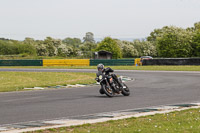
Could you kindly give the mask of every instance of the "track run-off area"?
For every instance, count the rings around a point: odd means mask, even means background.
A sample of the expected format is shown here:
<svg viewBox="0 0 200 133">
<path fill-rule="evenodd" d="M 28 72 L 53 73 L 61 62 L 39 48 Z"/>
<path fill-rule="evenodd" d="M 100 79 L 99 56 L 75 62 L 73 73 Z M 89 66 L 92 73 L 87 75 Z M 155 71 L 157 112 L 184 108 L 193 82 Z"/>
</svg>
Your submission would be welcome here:
<svg viewBox="0 0 200 133">
<path fill-rule="evenodd" d="M 56 89 L 52 90 L 25 91 L 23 92 L 8 92 L 0 93 L 0 125 L 10 124 L 24 122 L 43 120 L 47 120 L 71 117 L 74 116 L 86 115 L 113 111 L 133 109 L 164 105 L 175 104 L 198 102 L 200 101 L 200 72 L 180 71 L 147 71 L 125 70 L 117 70 L 114 72 L 118 75 L 130 77 L 136 80 L 126 82 L 130 89 L 131 95 L 127 97 L 121 96 L 120 95 L 112 98 L 108 98 L 107 96 L 99 94 L 99 90 L 100 86 L 93 86 L 77 88 Z M 10 69 L 5 69 L 1 68 L 0 71 L 7 71 L 42 72 L 89 72 L 96 73 L 96 70 L 90 69 Z"/>
</svg>

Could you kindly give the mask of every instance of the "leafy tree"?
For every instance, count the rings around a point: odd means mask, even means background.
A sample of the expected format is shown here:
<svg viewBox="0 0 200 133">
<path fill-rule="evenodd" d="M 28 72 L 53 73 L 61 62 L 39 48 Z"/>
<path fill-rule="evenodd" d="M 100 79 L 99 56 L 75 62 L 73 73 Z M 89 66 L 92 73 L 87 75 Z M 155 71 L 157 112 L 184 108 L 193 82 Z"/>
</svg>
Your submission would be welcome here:
<svg viewBox="0 0 200 133">
<path fill-rule="evenodd" d="M 112 53 L 112 57 L 116 59 L 118 58 L 122 58 L 122 54 L 120 48 L 117 43 L 116 40 L 113 39 L 109 37 L 105 37 L 107 38 L 103 38 L 105 39 L 101 41 L 98 45 L 96 49 L 96 51 L 101 51 L 102 50 L 107 51 Z"/>
<path fill-rule="evenodd" d="M 69 54 L 70 52 L 69 56 L 72 57 L 77 57 L 79 54 L 79 49 L 78 48 L 70 47 L 69 48 Z"/>
<path fill-rule="evenodd" d="M 10 41 L 6 41 L 0 40 L 0 55 L 11 55 L 18 54 L 17 50 L 17 46 L 12 42 Z"/>
<path fill-rule="evenodd" d="M 22 54 L 23 56 L 32 55 L 36 55 L 36 48 L 32 45 L 26 44 L 20 43 L 22 44 L 18 44 L 17 47 L 18 54 Z"/>
<path fill-rule="evenodd" d="M 197 32 L 198 31 L 200 30 L 200 22 L 198 22 L 194 24 L 194 28 Z"/>
<path fill-rule="evenodd" d="M 194 36 L 192 44 L 193 50 L 192 49 L 193 56 L 200 57 L 200 32 L 197 32 Z"/>
<path fill-rule="evenodd" d="M 147 37 L 147 41 L 154 42 L 155 46 L 156 44 L 155 43 L 157 39 L 157 37 L 161 37 L 162 35 L 168 27 L 166 27 L 168 26 L 164 27 L 161 29 L 155 29 L 152 33 L 151 31 L 150 36 Z"/>
<path fill-rule="evenodd" d="M 84 43 L 87 42 L 95 43 L 94 36 L 95 35 L 91 32 L 87 32 L 84 38 L 83 37 Z"/>
<path fill-rule="evenodd" d="M 194 25 L 194 36 L 192 42 L 192 52 L 193 56 L 200 57 L 200 22 L 196 23 Z"/>
<path fill-rule="evenodd" d="M 68 57 L 74 54 L 72 53 L 73 49 L 73 48 L 64 44 L 63 44 L 59 46 L 58 49 L 58 56 L 67 57 L 68 55 Z"/>
<path fill-rule="evenodd" d="M 129 58 L 138 57 L 146 55 L 152 56 L 156 56 L 157 54 L 156 46 L 151 43 L 151 42 L 143 40 L 142 41 L 138 40 L 134 40 L 133 42 L 125 41 L 123 41 L 117 40 L 118 45 L 119 45 L 122 50 L 123 57 L 125 58 Z"/>
<path fill-rule="evenodd" d="M 69 38 L 64 38 L 66 39 L 62 40 L 63 45 L 64 43 L 66 47 L 67 50 L 68 48 L 67 52 L 68 50 L 67 54 L 68 53 L 67 55 L 73 57 L 75 57 L 79 55 L 79 48 L 81 44 L 81 40 L 78 38 L 73 38 L 67 37 Z"/>
<path fill-rule="evenodd" d="M 43 44 L 44 42 L 44 45 L 46 48 L 48 52 L 48 56 L 54 56 L 58 54 L 58 48 L 62 43 L 63 42 L 59 39 L 54 39 L 50 37 L 48 37 L 44 40 Z"/>
<path fill-rule="evenodd" d="M 156 47 L 153 43 L 149 41 L 145 41 L 143 40 L 144 41 L 139 41 L 140 45 L 139 46 L 141 53 L 140 51 L 140 56 L 157 56 L 157 52 Z"/>
<path fill-rule="evenodd" d="M 36 41 L 32 38 L 26 37 L 24 41 L 23 42 L 23 43 L 31 45 L 35 45 L 33 46 L 37 45 Z"/>
<path fill-rule="evenodd" d="M 1 38 L 0 39 L 0 40 L 9 41 L 11 39 Z"/>
<path fill-rule="evenodd" d="M 93 53 L 97 46 L 95 43 L 87 42 L 83 43 L 80 47 L 82 57 L 83 56 L 88 58 L 92 58 Z"/>
<path fill-rule="evenodd" d="M 19 54 L 28 55 L 36 55 L 36 48 L 34 46 L 27 44 L 25 44 L 22 42 L 14 40 L 3 40 L 5 41 L 0 40 L 0 54 L 3 55 L 15 55 Z"/>
<path fill-rule="evenodd" d="M 63 38 L 62 43 L 63 43 L 69 46 L 76 47 L 78 48 L 81 43 L 81 40 L 78 38 L 72 38 L 68 37 L 64 39 Z"/>
<path fill-rule="evenodd" d="M 81 48 L 82 51 L 91 51 L 97 47 L 98 46 L 94 43 L 88 42 L 84 43 L 83 43 L 80 48 Z"/>
<path fill-rule="evenodd" d="M 134 47 L 132 42 L 126 41 L 116 40 L 116 41 L 118 45 L 122 51 L 122 56 L 125 58 L 130 58 L 138 56 L 138 52 L 136 48 Z"/>
<path fill-rule="evenodd" d="M 191 46 L 192 37 L 193 33 L 190 31 L 181 28 L 170 26 L 172 27 L 167 27 L 164 32 L 157 37 L 156 38 L 156 42 L 158 51 L 158 55 L 162 57 L 187 57 L 191 56 L 192 47 Z"/>
<path fill-rule="evenodd" d="M 45 43 L 44 45 L 43 41 L 42 41 L 39 43 L 38 44 L 36 47 L 37 51 L 37 55 L 40 56 L 48 56 L 49 54 L 48 48 L 47 50 Z"/>
<path fill-rule="evenodd" d="M 138 55 L 138 53 L 137 48 L 136 50 L 134 46 L 130 44 L 127 44 L 123 46 L 122 50 L 123 56 L 124 58 L 128 58 L 137 57 Z"/>
</svg>

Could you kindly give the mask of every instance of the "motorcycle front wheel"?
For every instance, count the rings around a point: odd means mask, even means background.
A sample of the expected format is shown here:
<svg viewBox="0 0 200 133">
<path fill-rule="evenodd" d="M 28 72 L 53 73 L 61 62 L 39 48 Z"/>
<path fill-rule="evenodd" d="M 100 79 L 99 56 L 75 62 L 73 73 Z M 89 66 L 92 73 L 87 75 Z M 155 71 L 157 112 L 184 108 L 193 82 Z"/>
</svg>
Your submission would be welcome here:
<svg viewBox="0 0 200 133">
<path fill-rule="evenodd" d="M 130 91 L 127 85 L 123 83 L 122 94 L 125 96 L 129 96 L 130 95 Z"/>
<path fill-rule="evenodd" d="M 104 91 L 105 94 L 109 97 L 113 97 L 114 95 L 114 93 L 111 87 L 106 85 L 102 85 L 102 87 Z"/>
</svg>

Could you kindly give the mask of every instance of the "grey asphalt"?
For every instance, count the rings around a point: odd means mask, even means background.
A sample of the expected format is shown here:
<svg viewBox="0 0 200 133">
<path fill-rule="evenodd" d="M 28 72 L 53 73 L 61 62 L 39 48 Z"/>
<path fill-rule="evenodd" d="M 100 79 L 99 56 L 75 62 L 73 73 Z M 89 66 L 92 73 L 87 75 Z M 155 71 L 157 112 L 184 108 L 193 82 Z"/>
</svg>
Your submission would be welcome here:
<svg viewBox="0 0 200 133">
<path fill-rule="evenodd" d="M 98 91 L 99 90 L 99 86 L 66 89 L 50 90 L 33 91 L 23 92 L 18 92 L 0 93 L 0 125 L 17 123 L 29 121 L 45 120 L 50 119 L 54 119 L 73 116 L 115 111 L 122 110 L 139 108 L 162 105 L 175 104 L 179 103 L 200 102 L 200 72 L 167 72 L 163 71 L 159 72 L 147 71 L 136 71 L 118 70 L 115 72 L 119 75 L 127 76 L 131 77 L 135 79 L 135 81 L 126 82 L 131 91 L 131 95 L 129 97 L 119 96 L 121 95 L 111 98 L 109 98 L 104 95 L 100 95 Z M 46 72 L 44 71 L 63 72 L 95 72 L 95 70 L 75 69 L 31 69 L 2 69 L 1 67 L 0 71 L 39 71 Z"/>
</svg>

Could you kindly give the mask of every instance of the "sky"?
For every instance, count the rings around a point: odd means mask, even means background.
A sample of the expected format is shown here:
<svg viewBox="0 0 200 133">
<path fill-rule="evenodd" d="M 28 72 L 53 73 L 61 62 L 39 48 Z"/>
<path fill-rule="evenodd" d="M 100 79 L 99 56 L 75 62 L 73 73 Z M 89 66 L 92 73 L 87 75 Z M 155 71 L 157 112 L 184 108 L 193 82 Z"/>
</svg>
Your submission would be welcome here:
<svg viewBox="0 0 200 133">
<path fill-rule="evenodd" d="M 83 38 L 86 32 L 93 32 L 95 38 L 103 38 L 109 36 L 115 38 L 146 38 L 155 28 L 161 28 L 164 26 L 175 26 L 185 28 L 193 26 L 195 22 L 200 22 L 200 0 L 0 0 L 0 38 L 2 37 L 10 39 L 22 40 L 26 37 L 30 37 L 36 39 L 43 39 L 49 36 L 56 38 L 63 39 L 67 37 L 74 37 Z"/>
</svg>

